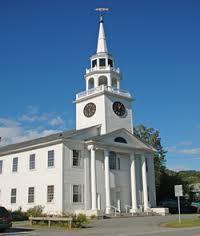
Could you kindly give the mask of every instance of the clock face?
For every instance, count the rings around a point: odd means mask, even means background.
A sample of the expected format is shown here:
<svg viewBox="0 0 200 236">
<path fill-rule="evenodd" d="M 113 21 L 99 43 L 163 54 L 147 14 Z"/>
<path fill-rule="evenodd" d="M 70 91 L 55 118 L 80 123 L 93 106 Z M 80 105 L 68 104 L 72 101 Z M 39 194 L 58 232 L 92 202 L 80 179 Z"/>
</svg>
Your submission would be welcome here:
<svg viewBox="0 0 200 236">
<path fill-rule="evenodd" d="M 126 113 L 126 108 L 125 107 L 121 102 L 117 101 L 113 103 L 113 110 L 115 113 L 117 115 L 121 117 L 125 115 Z"/>
<path fill-rule="evenodd" d="M 85 105 L 83 112 L 86 117 L 91 117 L 95 114 L 96 110 L 96 105 L 93 103 L 89 103 Z"/>
</svg>

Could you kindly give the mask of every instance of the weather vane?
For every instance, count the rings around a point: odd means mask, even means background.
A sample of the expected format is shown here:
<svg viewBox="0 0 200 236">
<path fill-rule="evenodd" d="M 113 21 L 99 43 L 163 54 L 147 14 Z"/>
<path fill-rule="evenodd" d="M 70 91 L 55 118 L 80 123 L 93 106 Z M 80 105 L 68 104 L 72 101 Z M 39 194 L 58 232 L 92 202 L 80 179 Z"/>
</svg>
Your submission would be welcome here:
<svg viewBox="0 0 200 236">
<path fill-rule="evenodd" d="M 99 12 L 100 16 L 104 15 L 102 14 L 109 11 L 109 8 L 96 8 L 95 11 Z"/>
</svg>

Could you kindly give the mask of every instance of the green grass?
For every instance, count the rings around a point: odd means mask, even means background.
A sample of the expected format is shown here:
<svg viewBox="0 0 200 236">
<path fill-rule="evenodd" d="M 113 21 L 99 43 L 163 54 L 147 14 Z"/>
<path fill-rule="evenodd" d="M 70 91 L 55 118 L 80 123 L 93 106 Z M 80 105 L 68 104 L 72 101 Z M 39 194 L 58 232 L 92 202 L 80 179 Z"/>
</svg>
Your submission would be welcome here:
<svg viewBox="0 0 200 236">
<path fill-rule="evenodd" d="M 198 216 L 197 218 L 187 219 L 183 219 L 182 218 L 181 223 L 180 225 L 178 220 L 167 222 L 161 224 L 161 226 L 175 228 L 181 228 L 192 227 L 196 227 L 200 226 L 200 219 Z"/>
</svg>

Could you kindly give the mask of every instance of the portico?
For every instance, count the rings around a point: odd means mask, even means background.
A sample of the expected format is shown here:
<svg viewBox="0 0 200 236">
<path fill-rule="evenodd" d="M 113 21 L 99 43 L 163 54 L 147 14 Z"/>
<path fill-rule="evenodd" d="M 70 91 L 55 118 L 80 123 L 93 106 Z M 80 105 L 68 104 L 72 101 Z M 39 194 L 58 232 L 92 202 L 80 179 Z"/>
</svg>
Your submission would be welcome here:
<svg viewBox="0 0 200 236">
<path fill-rule="evenodd" d="M 147 175 L 147 168 L 149 172 L 153 166 L 152 164 L 147 167 L 147 160 L 148 158 L 148 163 L 153 162 L 152 150 L 145 150 L 134 148 L 127 144 L 116 143 L 110 144 L 104 142 L 100 141 L 89 141 L 88 145 L 87 147 L 90 153 L 90 168 L 91 198 L 91 210 L 96 211 L 98 207 L 97 206 L 97 197 L 99 193 L 102 198 L 106 198 L 101 206 L 101 210 L 107 214 L 111 213 L 111 212 L 114 207 L 118 209 L 120 204 L 112 199 L 111 192 L 116 189 L 118 193 L 120 188 L 123 193 L 119 193 L 117 197 L 120 198 L 116 200 L 120 201 L 122 212 L 127 204 L 129 206 L 130 212 L 135 213 L 139 211 L 139 206 L 142 207 L 143 211 L 147 212 L 152 204 L 149 196 L 148 189 L 152 186 L 148 184 Z M 119 166 L 115 169 L 110 169 L 111 162 L 110 157 L 110 153 L 115 153 L 117 159 L 118 165 L 124 162 L 128 165 L 124 167 L 119 167 Z M 101 173 L 101 177 L 98 170 L 98 175 L 96 169 L 97 153 L 98 151 L 98 156 L 102 155 L 101 162 L 102 166 Z M 97 178 L 101 178 L 102 182 L 104 185 L 104 192 L 97 193 Z M 142 189 L 142 196 L 140 199 L 138 195 L 139 189 Z M 139 187 L 139 181 L 142 184 Z M 112 181 L 116 184 L 113 186 Z M 137 174 L 141 172 L 141 175 Z M 140 181 L 137 180 L 140 178 Z M 124 184 L 126 187 L 125 189 Z"/>
</svg>

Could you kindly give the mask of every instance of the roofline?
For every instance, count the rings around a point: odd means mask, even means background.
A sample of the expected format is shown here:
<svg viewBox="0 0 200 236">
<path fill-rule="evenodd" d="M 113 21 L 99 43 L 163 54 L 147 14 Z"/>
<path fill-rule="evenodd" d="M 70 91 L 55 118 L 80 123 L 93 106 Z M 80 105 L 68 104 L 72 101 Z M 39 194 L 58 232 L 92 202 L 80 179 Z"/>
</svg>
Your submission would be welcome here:
<svg viewBox="0 0 200 236">
<path fill-rule="evenodd" d="M 60 143 L 64 140 L 75 135 L 79 134 L 79 133 L 96 127 L 97 128 L 101 127 L 99 126 L 101 125 L 97 125 L 93 126 L 82 129 L 77 130 L 75 129 L 70 130 L 56 133 L 42 137 L 21 142 L 8 145 L 7 145 L 0 147 L 0 156 L 17 153 L 17 152 L 22 151 L 33 149 L 44 146 L 48 146 L 48 145 Z M 65 136 L 66 133 L 66 138 Z"/>
<path fill-rule="evenodd" d="M 95 137 L 96 139 L 97 140 L 102 139 L 104 137 L 110 135 L 114 134 L 112 133 L 123 131 L 123 130 L 127 132 L 128 134 L 133 136 L 145 145 L 151 149 L 154 153 L 158 151 L 152 146 L 148 144 L 139 138 L 133 133 L 132 133 L 128 130 L 124 128 L 122 128 L 112 131 L 109 133 L 99 136 L 94 137 L 90 140 L 87 141 L 95 141 Z"/>
<path fill-rule="evenodd" d="M 147 153 L 145 154 L 149 153 L 153 154 L 155 152 L 151 149 L 147 148 L 138 148 L 134 147 L 131 145 L 116 143 L 117 144 L 113 143 L 104 143 L 96 141 L 90 140 L 88 141 L 86 141 L 85 144 L 86 146 L 93 145 L 97 147 L 98 148 L 106 149 L 109 148 L 109 150 L 115 149 L 116 151 L 117 149 L 117 152 L 127 153 L 131 153 L 133 151 L 143 152 L 144 151 Z"/>
<path fill-rule="evenodd" d="M 48 142 L 40 143 L 33 145 L 31 145 L 15 149 L 5 151 L 5 152 L 0 153 L 0 157 L 3 156 L 7 155 L 14 154 L 21 152 L 23 152 L 36 149 L 39 148 L 48 146 L 53 145 L 54 145 L 58 144 L 63 143 L 63 139 L 59 139 L 51 141 Z"/>
</svg>

